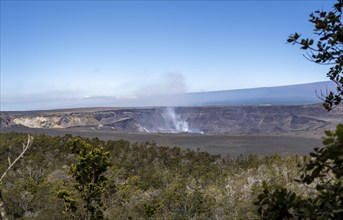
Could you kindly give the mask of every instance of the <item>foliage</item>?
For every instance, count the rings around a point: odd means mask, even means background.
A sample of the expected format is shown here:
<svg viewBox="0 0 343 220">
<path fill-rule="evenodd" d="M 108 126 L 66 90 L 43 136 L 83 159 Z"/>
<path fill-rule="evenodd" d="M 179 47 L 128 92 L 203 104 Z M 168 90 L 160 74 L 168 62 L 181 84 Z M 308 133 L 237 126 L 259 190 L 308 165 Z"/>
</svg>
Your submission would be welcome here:
<svg viewBox="0 0 343 220">
<path fill-rule="evenodd" d="M 337 84 L 337 92 L 335 93 L 331 91 L 326 95 L 321 94 L 324 103 L 323 104 L 326 109 L 330 110 L 335 106 L 342 102 L 343 94 L 343 31 L 342 14 L 343 0 L 337 0 L 337 1 L 332 10 L 327 12 L 322 10 L 310 14 L 310 22 L 314 24 L 314 33 L 320 38 L 317 40 L 306 38 L 300 39 L 301 35 L 297 33 L 291 34 L 286 42 L 301 45 L 301 49 L 308 51 L 305 57 L 311 61 L 320 64 L 331 66 L 327 74 L 330 79 Z"/>
<path fill-rule="evenodd" d="M 74 212 L 75 213 L 77 209 L 77 201 L 71 197 L 70 192 L 69 192 L 66 190 L 60 190 L 59 192 L 58 190 L 57 196 L 59 199 L 63 199 L 64 203 L 64 206 L 65 210 L 64 214 L 69 214 L 71 218 L 75 218 Z"/>
<path fill-rule="evenodd" d="M 259 195 L 258 200 L 256 204 L 259 208 L 259 213 L 263 219 L 343 219 L 343 125 L 339 124 L 335 132 L 326 131 L 327 137 L 323 140 L 324 148 L 315 148 L 314 152 L 310 153 L 310 157 L 305 160 L 299 182 L 308 187 L 313 187 L 313 194 L 307 197 L 301 196 L 284 187 L 276 186 L 269 186 L 265 184 L 263 193 Z"/>
<path fill-rule="evenodd" d="M 96 147 L 76 137 L 67 143 L 73 153 L 77 155 L 76 159 L 77 163 L 71 165 L 70 171 L 76 182 L 74 185 L 75 189 L 79 192 L 84 203 L 84 209 L 87 214 L 85 219 L 104 219 L 103 211 L 104 206 L 102 200 L 102 196 L 106 186 L 107 179 L 104 174 L 111 163 L 110 164 L 109 152 L 107 152 L 101 147 Z M 66 209 L 75 212 L 76 209 L 75 200 L 71 199 L 69 193 L 65 190 L 58 193 L 59 197 L 64 199 Z"/>
<path fill-rule="evenodd" d="M 295 156 L 284 158 L 277 155 L 267 156 L 252 156 L 233 158 L 226 158 L 208 153 L 175 147 L 158 146 L 154 143 L 132 143 L 122 140 L 112 140 L 104 141 L 97 139 L 77 138 L 84 143 L 101 148 L 109 152 L 112 166 L 103 173 L 108 180 L 103 190 L 102 203 L 106 208 L 103 212 L 104 218 L 113 219 L 250 219 L 258 218 L 257 210 L 253 203 L 262 191 L 262 183 L 283 185 L 297 193 L 308 195 L 311 191 L 301 185 L 291 182 L 297 175 L 297 164 L 301 158 Z M 72 139 L 70 135 L 62 137 L 42 135 L 34 135 L 35 140 L 28 153 L 20 162 L 21 164 L 9 172 L 3 190 L 3 198 L 7 206 L 8 219 L 25 219 L 29 218 L 42 219 L 85 219 L 81 195 L 74 187 L 77 182 L 70 172 L 71 166 L 78 163 L 77 153 L 72 154 L 69 147 Z M 16 133 L 1 134 L 0 150 L 0 167 L 5 169 L 7 165 L 7 157 L 11 155 L 17 155 L 21 149 L 20 145 L 28 136 Z M 56 194 L 60 194 L 61 199 L 57 198 Z"/>
<path fill-rule="evenodd" d="M 31 145 L 33 140 L 33 137 L 29 135 L 28 136 L 27 144 L 22 143 L 23 148 L 19 156 L 16 157 L 12 162 L 10 157 L 8 157 L 8 166 L 7 168 L 0 177 L 0 186 L 1 186 L 3 180 L 6 176 L 8 173 L 21 158 L 23 158 L 24 155 Z M 1 219 L 6 220 L 8 219 L 7 216 L 5 205 L 2 198 L 2 189 L 0 188 L 0 215 Z"/>
<path fill-rule="evenodd" d="M 324 148 L 315 148 L 313 152 L 306 158 L 302 165 L 301 176 L 297 181 L 313 192 L 309 195 L 303 195 L 294 192 L 287 187 L 275 184 L 273 185 L 263 184 L 264 189 L 255 203 L 258 207 L 258 213 L 262 219 L 343 219 L 343 124 L 338 124 L 335 132 L 326 131 L 326 137 L 323 142 Z M 307 38 L 300 39 L 300 35 L 297 32 L 289 37 L 288 42 L 301 45 L 301 49 L 309 51 L 306 58 L 315 63 L 332 65 L 327 75 L 330 79 L 337 84 L 337 93 L 330 92 L 324 99 L 324 106 L 328 111 L 342 102 L 343 94 L 343 36 L 342 11 L 343 1 L 339 0 L 334 5 L 333 10 L 328 12 L 322 11 L 316 11 L 310 15 L 310 22 L 315 23 L 315 28 L 314 32 L 319 38 L 314 48 L 313 45 L 315 40 Z"/>
</svg>

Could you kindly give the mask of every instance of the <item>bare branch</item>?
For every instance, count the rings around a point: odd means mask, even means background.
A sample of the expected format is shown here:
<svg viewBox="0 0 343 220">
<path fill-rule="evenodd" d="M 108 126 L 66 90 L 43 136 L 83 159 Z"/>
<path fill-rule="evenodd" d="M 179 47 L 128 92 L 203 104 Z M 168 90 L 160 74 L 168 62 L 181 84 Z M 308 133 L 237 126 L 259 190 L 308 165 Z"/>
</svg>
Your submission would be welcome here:
<svg viewBox="0 0 343 220">
<path fill-rule="evenodd" d="M 25 153 L 32 144 L 33 140 L 33 136 L 28 135 L 28 139 L 26 145 L 23 142 L 23 149 L 19 156 L 12 162 L 11 161 L 9 157 L 8 156 L 8 161 L 9 165 L 5 172 L 2 175 L 0 179 L 0 184 L 8 172 L 15 164 L 20 158 L 22 158 Z M 2 197 L 2 192 L 0 187 L 0 215 L 2 220 L 8 220 L 6 211 L 4 203 Z"/>
<path fill-rule="evenodd" d="M 318 98 L 322 101 L 325 102 L 325 97 L 328 95 L 324 95 L 322 90 L 320 90 L 320 94 L 319 96 L 318 91 L 319 90 L 315 89 L 315 93 L 317 97 Z M 327 87 L 326 89 L 326 93 L 329 93 L 327 91 Z"/>
<path fill-rule="evenodd" d="M 10 162 L 10 158 L 9 161 L 9 166 L 6 170 L 2 175 L 0 179 L 0 185 L 3 179 L 11 168 L 12 168 L 19 159 L 22 158 L 25 153 L 32 144 L 33 140 L 33 136 L 28 135 L 28 139 L 26 144 L 27 145 L 23 144 L 23 149 L 19 156 L 11 163 Z"/>
</svg>

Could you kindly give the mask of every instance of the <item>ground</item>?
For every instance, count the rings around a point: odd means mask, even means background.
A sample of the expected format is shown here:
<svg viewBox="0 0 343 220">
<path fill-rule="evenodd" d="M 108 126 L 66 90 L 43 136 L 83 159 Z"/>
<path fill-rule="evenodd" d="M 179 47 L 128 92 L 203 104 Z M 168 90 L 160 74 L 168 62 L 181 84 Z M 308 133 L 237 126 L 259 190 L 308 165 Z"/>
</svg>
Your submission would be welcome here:
<svg viewBox="0 0 343 220">
<path fill-rule="evenodd" d="M 321 140 L 324 130 L 332 129 L 343 120 L 340 108 L 329 113 L 324 110 L 321 105 L 302 105 L 300 106 L 228 106 L 194 107 L 183 107 L 167 108 L 163 107 L 149 108 L 103 108 L 18 112 L 1 112 L 1 132 L 7 132 L 14 131 L 28 133 L 44 133 L 52 135 L 60 135 L 69 134 L 87 137 L 97 137 L 104 140 L 113 139 L 123 139 L 133 142 L 153 141 L 160 145 L 196 149 L 214 154 L 228 155 L 233 156 L 255 154 L 267 155 L 277 153 L 284 155 L 291 154 L 298 154 L 303 155 L 307 154 L 315 147 L 321 146 Z"/>
</svg>

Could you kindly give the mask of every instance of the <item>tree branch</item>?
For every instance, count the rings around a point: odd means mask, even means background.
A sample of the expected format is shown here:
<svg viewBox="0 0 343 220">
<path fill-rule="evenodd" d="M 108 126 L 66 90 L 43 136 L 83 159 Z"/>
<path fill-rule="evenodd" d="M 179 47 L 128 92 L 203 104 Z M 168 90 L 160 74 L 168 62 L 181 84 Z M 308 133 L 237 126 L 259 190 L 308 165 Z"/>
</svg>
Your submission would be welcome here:
<svg viewBox="0 0 343 220">
<path fill-rule="evenodd" d="M 33 140 L 33 136 L 28 135 L 28 139 L 26 145 L 23 142 L 23 149 L 19 156 L 12 162 L 11 161 L 9 157 L 8 159 L 9 165 L 5 172 L 2 175 L 0 179 L 0 183 L 1 185 L 2 181 L 6 175 L 20 158 L 22 158 L 25 153 L 32 144 Z M 0 216 L 2 220 L 8 220 L 6 211 L 4 203 L 2 197 L 2 192 L 0 187 Z"/>
<path fill-rule="evenodd" d="M 25 153 L 32 144 L 33 140 L 33 136 L 28 135 L 28 138 L 26 146 L 23 142 L 23 149 L 19 156 L 11 163 L 10 162 L 10 158 L 9 161 L 9 166 L 6 170 L 2 175 L 0 179 L 0 185 L 3 179 L 11 168 L 12 168 L 19 159 L 22 158 Z"/>
</svg>

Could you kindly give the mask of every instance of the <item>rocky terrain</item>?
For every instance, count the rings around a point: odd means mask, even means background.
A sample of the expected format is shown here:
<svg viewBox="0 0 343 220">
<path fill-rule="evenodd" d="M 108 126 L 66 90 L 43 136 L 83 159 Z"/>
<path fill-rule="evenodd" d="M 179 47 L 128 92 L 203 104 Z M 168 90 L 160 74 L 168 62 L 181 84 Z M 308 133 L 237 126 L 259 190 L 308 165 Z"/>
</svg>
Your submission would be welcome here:
<svg viewBox="0 0 343 220">
<path fill-rule="evenodd" d="M 1 112 L 1 128 L 8 128 L 20 126 L 31 128 L 78 128 L 98 130 L 107 130 L 129 132 L 175 133 L 185 132 L 192 133 L 207 133 L 214 134 L 237 133 L 274 133 L 279 132 L 283 133 L 296 132 L 321 132 L 326 129 L 334 128 L 336 124 L 343 121 L 342 116 L 342 109 L 338 108 L 331 112 L 325 111 L 321 105 L 303 105 L 301 106 L 245 106 L 235 107 L 222 106 L 200 107 L 162 107 L 140 108 L 104 108 L 82 109 L 43 111 L 19 112 Z"/>
<path fill-rule="evenodd" d="M 97 108 L 18 112 L 0 112 L 1 132 L 10 132 L 14 131 L 23 133 L 59 135 L 71 134 L 75 136 L 80 136 L 92 138 L 96 137 L 103 140 L 117 140 L 122 139 L 134 142 L 141 142 L 152 141 L 161 146 L 175 146 L 208 152 L 212 154 L 233 155 L 268 154 L 279 153 L 283 155 L 292 154 L 308 154 L 315 147 L 320 147 L 325 130 L 334 130 L 336 125 L 343 122 L 343 110 L 342 106 L 330 112 L 325 111 L 320 104 L 317 105 L 279 106 L 230 106 L 183 107 L 117 108 Z"/>
</svg>

